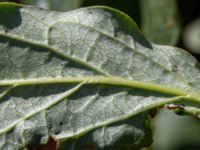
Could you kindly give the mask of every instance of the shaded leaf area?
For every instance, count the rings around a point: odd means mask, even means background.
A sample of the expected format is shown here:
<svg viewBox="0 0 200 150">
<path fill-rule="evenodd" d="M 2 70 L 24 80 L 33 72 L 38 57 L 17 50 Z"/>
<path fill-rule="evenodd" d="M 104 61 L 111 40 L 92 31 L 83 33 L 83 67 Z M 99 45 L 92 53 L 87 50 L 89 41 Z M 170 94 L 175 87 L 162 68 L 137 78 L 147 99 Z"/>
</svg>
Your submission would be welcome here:
<svg viewBox="0 0 200 150">
<path fill-rule="evenodd" d="M 192 56 L 180 49 L 172 47 L 162 46 L 152 44 L 145 39 L 140 33 L 136 25 L 128 16 L 121 12 L 108 7 L 93 7 L 85 8 L 65 13 L 44 10 L 40 8 L 17 5 L 10 3 L 0 3 L 0 99 L 0 147 L 2 150 L 13 149 L 24 149 L 46 144 L 51 137 L 55 140 L 59 149 L 67 149 L 71 150 L 86 149 L 111 149 L 115 150 L 122 149 L 127 150 L 138 149 L 150 145 L 152 141 L 152 135 L 148 120 L 149 120 L 148 111 L 170 103 L 184 107 L 184 111 L 199 116 L 200 98 L 200 75 L 199 64 Z"/>
</svg>

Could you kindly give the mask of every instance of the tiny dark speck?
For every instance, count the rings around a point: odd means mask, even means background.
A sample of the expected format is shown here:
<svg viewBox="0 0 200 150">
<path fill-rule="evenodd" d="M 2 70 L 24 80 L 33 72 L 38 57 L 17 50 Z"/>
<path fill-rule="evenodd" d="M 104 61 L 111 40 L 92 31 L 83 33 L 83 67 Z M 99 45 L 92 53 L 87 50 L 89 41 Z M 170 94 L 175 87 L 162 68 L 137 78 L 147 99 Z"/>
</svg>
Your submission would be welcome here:
<svg viewBox="0 0 200 150">
<path fill-rule="evenodd" d="M 172 72 L 177 73 L 178 72 L 178 68 L 177 65 L 173 65 L 172 68 Z"/>
<path fill-rule="evenodd" d="M 62 126 L 63 124 L 63 122 L 60 122 L 59 125 Z"/>
</svg>

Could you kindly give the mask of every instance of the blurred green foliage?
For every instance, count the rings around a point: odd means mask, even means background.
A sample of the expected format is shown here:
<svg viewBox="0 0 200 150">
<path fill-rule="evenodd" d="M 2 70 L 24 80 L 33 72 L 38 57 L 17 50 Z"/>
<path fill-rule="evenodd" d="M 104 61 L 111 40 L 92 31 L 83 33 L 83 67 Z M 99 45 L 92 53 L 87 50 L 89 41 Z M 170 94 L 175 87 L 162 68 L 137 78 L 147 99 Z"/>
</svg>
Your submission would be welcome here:
<svg viewBox="0 0 200 150">
<path fill-rule="evenodd" d="M 140 1 L 142 25 L 142 30 L 145 35 L 149 40 L 158 44 L 172 45 L 176 45 L 178 41 L 180 33 L 180 19 L 179 14 L 177 8 L 176 0 L 142 0 Z"/>
<path fill-rule="evenodd" d="M 184 43 L 186 47 L 186 48 L 190 49 L 193 53 L 200 54 L 200 18 L 197 19 L 192 22 L 185 28 L 184 33 L 183 40 L 184 38 Z"/>
<path fill-rule="evenodd" d="M 171 111 L 167 110 L 168 109 L 164 109 L 160 111 L 155 119 L 155 123 L 154 128 L 155 126 L 154 139 L 154 146 L 155 150 L 198 150 L 200 147 L 200 123 L 199 119 L 189 116 L 181 116 L 177 115 Z"/>
</svg>

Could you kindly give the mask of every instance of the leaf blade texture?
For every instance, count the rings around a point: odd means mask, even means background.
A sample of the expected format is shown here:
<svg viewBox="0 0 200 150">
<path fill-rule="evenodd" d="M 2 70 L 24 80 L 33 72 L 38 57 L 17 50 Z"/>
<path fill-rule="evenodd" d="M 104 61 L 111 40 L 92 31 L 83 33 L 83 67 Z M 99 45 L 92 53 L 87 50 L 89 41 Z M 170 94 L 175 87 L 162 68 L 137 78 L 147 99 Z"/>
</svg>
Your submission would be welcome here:
<svg viewBox="0 0 200 150">
<path fill-rule="evenodd" d="M 149 110 L 162 106 L 169 103 L 176 106 L 185 105 L 184 111 L 199 116 L 200 86 L 199 81 L 200 75 L 199 64 L 192 56 L 180 49 L 172 47 L 156 45 L 149 42 L 144 38 L 138 29 L 136 24 L 125 14 L 117 10 L 101 6 L 84 8 L 69 12 L 63 13 L 53 11 L 49 11 L 34 7 L 18 5 L 10 3 L 0 3 L 0 10 L 0 108 L 0 135 L 0 149 L 25 149 L 29 146 L 35 146 L 47 143 L 50 137 L 54 138 L 57 142 L 60 149 L 88 149 L 92 147 L 94 149 L 138 149 L 152 143 L 152 134 L 149 126 L 147 123 Z"/>
</svg>

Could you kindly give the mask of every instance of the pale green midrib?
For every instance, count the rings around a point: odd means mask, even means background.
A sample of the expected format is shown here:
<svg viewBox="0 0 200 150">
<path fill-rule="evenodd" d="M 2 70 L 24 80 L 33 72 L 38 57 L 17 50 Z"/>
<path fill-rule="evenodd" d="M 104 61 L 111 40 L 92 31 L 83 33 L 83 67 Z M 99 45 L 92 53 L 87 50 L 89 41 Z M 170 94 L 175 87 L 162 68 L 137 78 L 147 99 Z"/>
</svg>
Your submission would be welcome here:
<svg viewBox="0 0 200 150">
<path fill-rule="evenodd" d="M 69 90 L 62 94 L 61 95 L 60 97 L 49 103 L 49 104 L 42 107 L 37 110 L 33 111 L 28 114 L 27 114 L 23 117 L 22 118 L 15 121 L 11 124 L 9 125 L 5 128 L 0 130 L 0 135 L 5 133 L 6 132 L 10 131 L 12 129 L 19 123 L 22 121 L 27 119 L 45 110 L 46 110 L 51 107 L 58 103 L 64 99 L 75 93 L 78 89 L 79 90 L 84 83 L 85 82 L 81 82 L 81 83 L 77 85 L 73 88 Z"/>
<path fill-rule="evenodd" d="M 164 85 L 160 85 L 152 83 L 143 82 L 134 80 L 130 80 L 116 77 L 111 77 L 113 78 L 107 77 L 96 76 L 88 77 L 70 77 L 50 78 L 40 78 L 36 79 L 16 80 L 1 80 L 0 82 L 0 86 L 22 86 L 31 85 L 48 84 L 52 84 L 59 83 L 63 84 L 70 83 L 78 83 L 85 82 L 85 84 L 103 84 L 121 86 L 126 86 L 132 88 L 137 88 L 145 90 L 152 91 L 165 94 L 180 96 L 186 96 L 190 95 L 194 99 L 196 99 L 196 102 L 200 102 L 200 94 L 199 94 L 195 92 L 186 91 L 181 89 L 173 88 Z"/>
<path fill-rule="evenodd" d="M 83 24 L 79 22 L 80 23 L 72 22 L 59 21 L 52 24 L 60 23 L 59 22 L 80 25 L 84 27 L 86 27 L 96 31 L 100 33 L 100 34 L 110 38 L 111 39 L 119 43 L 120 43 L 129 49 L 130 49 L 137 53 L 138 54 L 139 54 L 150 60 L 152 62 L 158 65 L 165 70 L 169 72 L 176 78 L 182 82 L 186 85 L 191 89 L 193 88 L 187 83 L 188 82 L 184 80 L 186 79 L 184 79 L 176 74 L 170 70 L 168 69 L 164 66 L 158 62 L 153 60 L 153 59 L 149 57 L 143 53 L 129 46 L 125 43 L 111 36 L 110 35 L 103 32 L 98 29 L 99 28 L 88 26 L 90 25 Z M 36 17 L 28 13 L 23 11 L 23 13 L 25 13 L 29 15 L 37 20 L 46 26 L 49 27 L 48 25 Z M 86 9 L 88 8 L 83 8 L 83 10 Z M 53 24 L 49 25 L 52 26 L 52 25 Z M 136 30 L 138 30 L 137 28 Z"/>
<path fill-rule="evenodd" d="M 24 43 L 36 46 L 45 48 L 46 49 L 50 50 L 50 52 L 52 52 L 60 56 L 61 57 L 63 57 L 67 59 L 80 64 L 102 75 L 109 77 L 111 77 L 111 75 L 110 75 L 99 68 L 95 67 L 92 65 L 75 57 L 73 57 L 64 53 L 60 50 L 56 48 L 48 46 L 47 44 L 41 43 L 37 42 L 39 43 L 33 42 L 33 41 L 21 38 L 20 38 L 17 36 L 12 36 L 7 34 L 1 33 L 0 32 L 0 37 L 6 38 L 22 42 L 24 42 Z"/>
<path fill-rule="evenodd" d="M 0 33 L 0 36 L 4 36 L 4 37 L 13 39 L 38 46 L 44 47 L 48 49 L 57 54 L 61 55 L 61 56 L 71 60 L 79 63 L 86 66 L 95 71 L 102 74 L 103 75 L 111 77 L 111 75 L 105 72 L 105 71 L 90 64 L 77 58 L 78 57 L 73 57 L 69 55 L 65 54 L 60 50 L 57 48 L 52 47 L 46 44 L 34 42 L 30 40 L 21 38 L 19 36 L 15 35 L 16 36 L 10 36 L 12 35 Z M 146 58 L 153 63 L 159 66 L 168 72 L 172 75 L 178 80 L 185 84 L 185 85 L 191 89 L 193 88 L 187 83 L 187 81 L 180 76 L 179 76 L 158 62 L 153 60 L 151 57 L 149 57 L 143 53 L 129 46 L 125 43 L 105 33 L 94 27 L 88 26 L 89 25 L 73 22 L 58 21 L 53 24 L 60 22 L 64 23 L 80 25 L 84 27 L 86 27 L 96 31 L 97 32 L 101 33 L 100 34 L 105 36 L 123 45 L 127 48 Z M 32 17 L 39 21 L 43 24 L 48 27 L 48 25 L 35 17 L 29 14 Z"/>
<path fill-rule="evenodd" d="M 111 39 L 116 41 L 122 44 L 126 47 L 143 56 L 148 59 L 155 64 L 156 64 L 173 75 L 175 78 L 183 83 L 188 87 L 191 89 L 193 89 L 192 88 L 185 79 L 183 79 L 179 74 L 179 76 L 158 62 L 153 60 L 151 57 L 149 57 L 143 53 L 129 46 L 125 43 L 113 37 L 108 34 L 105 33 L 94 27 L 92 27 L 88 25 L 80 23 L 72 22 L 59 21 L 57 22 L 70 23 L 80 25 L 94 30 L 107 37 L 111 38 Z M 62 55 L 63 56 L 64 54 L 65 58 L 66 58 L 74 61 L 86 66 L 103 75 L 111 77 L 111 75 L 110 75 L 103 70 L 102 70 L 99 68 L 95 67 L 92 65 L 77 58 L 69 56 L 69 55 L 63 53 L 62 52 L 61 50 L 57 49 L 55 50 L 58 52 L 62 53 Z M 40 46 L 38 43 L 31 41 L 20 38 L 16 36 L 17 39 L 19 40 L 23 40 L 23 42 L 28 42 L 26 43 L 33 44 L 39 46 Z M 36 17 L 22 10 L 24 14 L 25 13 L 29 15 L 37 20 L 43 24 L 48 27 L 48 25 Z M 39 43 L 42 44 L 41 46 L 45 46 L 47 48 L 51 50 L 51 49 L 55 49 L 51 47 L 46 44 Z M 9 35 L 8 35 L 11 39 L 13 37 Z M 84 8 L 82 9 L 86 9 L 88 8 Z M 137 28 L 136 30 L 138 30 Z M 1 36 L 1 32 L 0 34 Z"/>
</svg>

